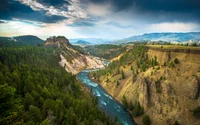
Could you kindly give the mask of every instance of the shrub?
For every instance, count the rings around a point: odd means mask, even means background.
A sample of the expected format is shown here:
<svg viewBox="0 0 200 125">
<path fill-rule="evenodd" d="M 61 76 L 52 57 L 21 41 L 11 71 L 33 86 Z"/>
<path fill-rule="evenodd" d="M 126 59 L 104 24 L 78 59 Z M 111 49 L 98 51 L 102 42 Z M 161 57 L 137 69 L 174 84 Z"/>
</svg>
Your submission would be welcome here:
<svg viewBox="0 0 200 125">
<path fill-rule="evenodd" d="M 143 124 L 146 125 L 150 125 L 150 119 L 148 115 L 146 113 L 143 117 Z"/>
<path fill-rule="evenodd" d="M 119 81 L 117 79 L 117 86 L 120 85 Z"/>
<path fill-rule="evenodd" d="M 140 103 L 136 101 L 134 105 L 134 109 L 132 113 L 134 117 L 140 116 L 144 113 L 144 109 L 140 104 Z"/>
<path fill-rule="evenodd" d="M 175 64 L 171 61 L 169 65 L 170 68 L 175 68 Z"/>
<path fill-rule="evenodd" d="M 122 79 L 125 79 L 125 75 L 123 69 L 121 72 Z"/>
<path fill-rule="evenodd" d="M 164 64 L 165 67 L 167 65 L 165 61 Z"/>
<path fill-rule="evenodd" d="M 176 64 L 180 63 L 179 62 L 179 61 L 176 57 L 174 60 L 175 65 Z"/>
<path fill-rule="evenodd" d="M 177 122 L 179 121 L 174 121 L 176 122 L 172 125 L 181 125 Z"/>
<path fill-rule="evenodd" d="M 193 115 L 194 117 L 199 118 L 200 118 L 200 106 L 198 106 L 198 107 L 193 110 L 192 109 Z"/>
</svg>

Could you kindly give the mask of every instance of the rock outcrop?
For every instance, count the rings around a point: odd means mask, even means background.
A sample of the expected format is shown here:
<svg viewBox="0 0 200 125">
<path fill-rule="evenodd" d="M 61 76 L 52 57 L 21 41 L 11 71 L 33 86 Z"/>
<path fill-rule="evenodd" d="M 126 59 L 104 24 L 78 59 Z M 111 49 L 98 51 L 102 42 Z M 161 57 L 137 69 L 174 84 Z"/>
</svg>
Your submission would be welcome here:
<svg viewBox="0 0 200 125">
<path fill-rule="evenodd" d="M 90 56 L 91 55 L 85 55 L 81 54 L 73 48 L 73 46 L 69 43 L 68 39 L 62 36 L 54 37 L 56 36 L 48 38 L 47 39 L 45 43 L 46 46 L 53 46 L 57 47 L 61 49 L 61 53 L 60 55 L 61 61 L 59 63 L 61 66 L 65 68 L 67 72 L 71 72 L 72 74 L 76 74 L 85 69 L 99 68 L 103 68 L 104 66 L 104 61 L 102 59 Z"/>
<path fill-rule="evenodd" d="M 63 36 L 57 36 L 59 37 L 54 36 L 53 37 L 47 38 L 46 42 L 45 40 L 45 45 L 58 46 L 60 48 L 62 46 L 66 45 L 67 46 L 71 46 L 71 44 L 70 44 L 68 39 Z"/>
<path fill-rule="evenodd" d="M 80 55 L 80 56 L 73 59 L 72 62 L 73 63 L 68 62 L 63 55 L 60 55 L 61 59 L 61 61 L 59 62 L 61 66 L 63 66 L 66 70 L 67 71 L 73 73 L 71 74 L 76 74 L 85 69 L 103 68 L 104 68 L 104 63 L 101 59 L 90 56 L 88 56 Z"/>
</svg>

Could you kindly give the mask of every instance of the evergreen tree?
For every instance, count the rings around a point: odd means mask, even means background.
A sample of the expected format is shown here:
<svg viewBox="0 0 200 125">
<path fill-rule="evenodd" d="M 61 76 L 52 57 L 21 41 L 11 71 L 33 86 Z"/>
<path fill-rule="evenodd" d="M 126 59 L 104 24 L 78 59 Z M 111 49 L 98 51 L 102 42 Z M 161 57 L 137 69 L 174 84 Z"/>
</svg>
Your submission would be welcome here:
<svg viewBox="0 0 200 125">
<path fill-rule="evenodd" d="M 150 125 L 150 119 L 148 115 L 146 113 L 143 117 L 143 124 L 146 125 Z"/>
</svg>

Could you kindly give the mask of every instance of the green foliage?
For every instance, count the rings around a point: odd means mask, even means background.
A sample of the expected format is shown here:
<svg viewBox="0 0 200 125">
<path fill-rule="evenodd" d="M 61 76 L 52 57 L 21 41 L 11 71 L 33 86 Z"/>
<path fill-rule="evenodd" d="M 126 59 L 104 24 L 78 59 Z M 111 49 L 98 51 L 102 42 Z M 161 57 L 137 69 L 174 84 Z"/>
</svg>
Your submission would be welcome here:
<svg viewBox="0 0 200 125">
<path fill-rule="evenodd" d="M 169 68 L 175 68 L 175 64 L 171 61 L 169 64 Z"/>
<path fill-rule="evenodd" d="M 123 105 L 127 108 L 128 108 L 128 103 L 126 97 L 127 96 L 123 96 L 122 101 Z"/>
<path fill-rule="evenodd" d="M 142 66 L 142 71 L 145 72 L 146 70 L 146 65 L 144 63 Z"/>
<path fill-rule="evenodd" d="M 174 61 L 175 64 L 178 64 L 179 62 L 178 58 L 175 58 Z"/>
<path fill-rule="evenodd" d="M 196 107 L 193 111 L 192 109 L 193 115 L 194 117 L 199 118 L 200 118 L 200 106 Z"/>
<path fill-rule="evenodd" d="M 150 125 L 151 124 L 149 116 L 146 114 L 143 116 L 143 124 L 146 125 Z"/>
<path fill-rule="evenodd" d="M 166 66 L 167 65 L 165 61 L 163 66 Z"/>
<path fill-rule="evenodd" d="M 30 121 L 34 121 L 36 123 L 40 123 L 42 118 L 40 111 L 36 106 L 30 105 L 29 108 L 29 119 Z"/>
<path fill-rule="evenodd" d="M 115 57 L 116 57 L 122 53 L 126 50 L 126 48 L 120 45 L 116 45 L 104 44 L 100 44 L 102 45 L 87 46 L 85 48 L 88 53 L 94 56 L 106 58 L 104 59 L 111 59 Z"/>
<path fill-rule="evenodd" d="M 16 113 L 21 111 L 20 99 L 15 97 L 15 93 L 16 89 L 10 86 L 7 85 L 9 84 L 5 84 L 1 85 L 0 83 L 0 103 L 1 101 L 0 106 L 0 124 L 3 125 L 7 125 L 16 123 L 20 124 L 24 123 L 23 122 L 20 117 L 19 113 Z"/>
<path fill-rule="evenodd" d="M 174 121 L 176 122 L 172 125 L 181 125 L 177 122 L 179 121 Z"/>
<path fill-rule="evenodd" d="M 117 81 L 117 86 L 121 85 L 120 84 L 118 80 Z"/>
<path fill-rule="evenodd" d="M 85 49 L 77 45 L 72 45 L 72 47 L 73 49 L 78 51 L 78 52 L 82 54 L 86 54 L 87 52 L 84 50 Z"/>
<path fill-rule="evenodd" d="M 133 112 L 132 110 L 132 115 L 135 117 L 141 116 L 144 112 L 144 108 L 140 105 L 140 103 L 136 101 L 133 107 L 134 107 Z"/>
<path fill-rule="evenodd" d="M 14 108 L 16 108 L 15 102 L 16 104 L 17 100 L 15 98 L 15 91 L 16 89 L 10 86 L 7 85 L 9 84 L 2 84 L 4 85 L 0 85 L 0 100 L 1 104 L 0 105 L 0 115 L 1 117 L 8 116 L 10 112 L 14 110 Z"/>
<path fill-rule="evenodd" d="M 138 58 L 138 64 L 140 68 L 140 63 L 142 62 L 145 63 L 145 67 L 142 67 L 146 69 L 149 68 L 149 65 L 147 65 L 147 60 L 148 56 L 146 56 L 145 51 L 145 49 L 143 45 L 137 45 L 133 47 L 135 48 L 133 49 L 132 49 L 127 52 L 122 56 L 121 56 L 119 60 L 114 61 L 108 65 L 109 66 L 105 69 L 99 70 L 92 73 L 90 74 L 94 74 L 91 76 L 95 75 L 96 77 L 100 77 L 99 76 L 107 74 L 107 73 L 117 75 L 121 73 L 120 71 L 120 67 L 123 66 L 124 66 L 131 63 L 131 62 L 137 58 Z M 134 70 L 134 72 L 138 73 L 138 69 L 137 68 L 135 72 Z M 142 59 L 140 59 L 141 57 Z M 141 62 L 139 61 L 141 60 Z"/>
<path fill-rule="evenodd" d="M 121 78 L 124 79 L 125 79 L 125 75 L 123 69 L 121 72 Z"/>
<path fill-rule="evenodd" d="M 196 42 L 191 45 L 191 46 L 196 47 L 198 46 Z"/>
<path fill-rule="evenodd" d="M 23 124 L 23 122 L 29 124 L 69 124 L 77 125 L 83 123 L 94 124 L 94 122 L 98 120 L 104 122 L 105 120 L 108 124 L 112 123 L 109 118 L 100 111 L 97 106 L 97 102 L 91 94 L 81 91 L 80 83 L 76 80 L 76 76 L 66 72 L 64 68 L 59 65 L 61 49 L 57 48 L 40 46 L 41 47 L 26 46 L 28 47 L 2 47 L 0 50 L 0 117 L 0 124 L 4 125 L 16 123 Z"/>
<path fill-rule="evenodd" d="M 133 70 L 133 66 L 131 64 L 131 70 Z"/>
</svg>

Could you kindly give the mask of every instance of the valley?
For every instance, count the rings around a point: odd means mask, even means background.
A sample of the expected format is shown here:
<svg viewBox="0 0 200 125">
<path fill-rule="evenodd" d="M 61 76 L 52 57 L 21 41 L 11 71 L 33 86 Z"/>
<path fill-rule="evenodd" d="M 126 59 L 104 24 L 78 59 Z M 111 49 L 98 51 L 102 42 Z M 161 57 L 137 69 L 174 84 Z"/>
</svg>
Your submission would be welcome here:
<svg viewBox="0 0 200 125">
<path fill-rule="evenodd" d="M 0 125 L 200 125 L 200 6 L 200 0 L 1 0 L 0 5 Z"/>
<path fill-rule="evenodd" d="M 16 90 L 16 97 L 24 102 L 18 104 L 23 107 L 19 111 L 11 109 L 8 111 L 17 113 L 16 115 L 6 114 L 0 121 L 3 125 L 5 121 L 9 123 L 17 122 L 21 124 L 26 123 L 30 124 L 33 123 L 47 122 L 60 124 L 70 122 L 74 124 L 86 123 L 95 124 L 136 124 L 140 125 L 144 124 L 144 119 L 147 119 L 146 122 L 157 125 L 163 124 L 170 125 L 177 123 L 183 125 L 192 124 L 197 125 L 200 123 L 198 119 L 199 118 L 200 72 L 200 48 L 191 46 L 155 44 L 141 43 L 132 43 L 120 45 L 113 45 L 109 44 L 81 46 L 73 45 L 63 36 L 52 36 L 38 44 L 26 43 L 13 43 L 12 39 L 7 41 L 7 43 L 2 42 L 1 55 L 1 78 L 2 87 L 8 90 L 7 84 Z M 75 104 L 67 103 L 65 98 L 71 98 L 71 102 L 76 97 L 83 101 L 79 104 L 89 105 L 91 115 L 97 113 L 97 117 L 93 118 L 89 115 L 87 116 L 88 120 L 83 120 L 82 116 L 75 114 L 82 109 L 75 110 L 79 102 L 74 100 Z M 42 77 L 45 79 L 51 78 L 45 85 L 35 74 L 30 74 L 33 71 L 41 75 L 40 71 L 50 74 Z M 64 113 L 57 109 L 53 109 L 52 105 L 59 105 L 63 107 Z M 74 118 L 65 120 L 66 116 L 61 114 L 70 114 L 74 112 Z M 24 75 L 24 67 L 28 71 L 30 71 L 29 76 Z M 10 117 L 17 119 L 12 122 L 6 119 Z M 19 117 L 26 112 L 28 113 L 28 117 Z M 49 119 L 50 115 L 61 119 Z M 50 102 L 53 104 L 48 107 L 46 102 Z M 70 105 L 74 108 L 72 110 L 67 107 Z M 11 77 L 5 77 L 9 74 L 14 75 Z M 90 103 L 84 103 L 84 101 L 93 101 Z M 37 111 L 37 117 L 32 114 Z M 32 100 L 30 103 L 27 102 L 28 98 Z M 55 88 L 50 88 L 52 83 Z M 62 93 L 56 93 L 58 89 Z M 28 79 L 29 83 L 24 84 Z M 32 121 L 33 117 L 37 121 Z M 64 81 L 58 78 L 66 79 Z M 35 100 L 40 97 L 39 101 Z M 57 66 L 58 70 L 54 70 Z M 53 73 L 50 78 L 51 71 Z M 69 97 L 65 97 L 66 93 Z M 45 88 L 46 94 L 43 91 Z M 39 115 L 40 111 L 43 114 Z M 9 56 L 2 56 L 7 54 Z M 119 110 L 121 112 L 114 112 Z M 82 119 L 77 120 L 78 117 Z M 111 105 L 117 105 L 114 107 Z M 87 100 L 82 100 L 84 98 Z M 135 123 L 132 121 L 134 119 Z"/>
</svg>

